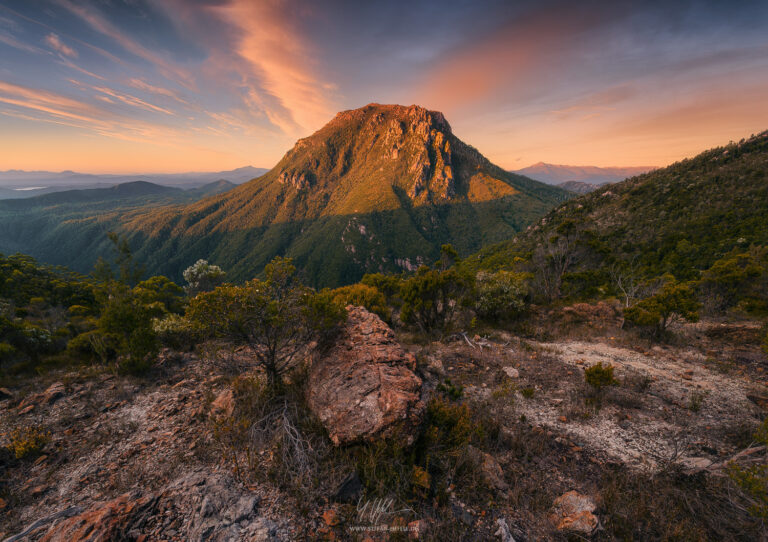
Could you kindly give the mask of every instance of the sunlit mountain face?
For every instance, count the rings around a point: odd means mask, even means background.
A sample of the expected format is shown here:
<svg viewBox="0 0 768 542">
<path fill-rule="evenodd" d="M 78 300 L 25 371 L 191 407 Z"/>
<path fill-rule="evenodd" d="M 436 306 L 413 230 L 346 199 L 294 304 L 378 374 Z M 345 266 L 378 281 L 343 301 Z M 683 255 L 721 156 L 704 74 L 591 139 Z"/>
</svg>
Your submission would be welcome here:
<svg viewBox="0 0 768 542">
<path fill-rule="evenodd" d="M 256 2 L 249 0 L 39 0 L 0 0 L 0 170 L 14 169 L 108 173 L 221 171 L 249 164 L 271 168 L 298 137 L 306 137 L 330 120 L 337 111 L 356 108 L 370 102 L 417 104 L 445 113 L 458 136 L 475 144 L 491 161 L 511 171 L 538 162 L 603 166 L 664 165 L 730 139 L 736 140 L 765 128 L 768 117 L 768 3 L 744 1 L 735 6 L 722 2 L 535 1 L 347 2 Z"/>
</svg>

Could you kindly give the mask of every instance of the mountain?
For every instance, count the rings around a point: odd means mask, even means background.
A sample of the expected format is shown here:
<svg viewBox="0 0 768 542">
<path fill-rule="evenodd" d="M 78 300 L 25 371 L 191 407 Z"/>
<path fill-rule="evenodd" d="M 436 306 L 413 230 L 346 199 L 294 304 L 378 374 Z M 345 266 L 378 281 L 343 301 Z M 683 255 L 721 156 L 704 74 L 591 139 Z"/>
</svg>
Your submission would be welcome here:
<svg viewBox="0 0 768 542">
<path fill-rule="evenodd" d="M 443 114 L 419 107 L 371 104 L 360 109 L 342 112 L 318 132 L 299 141 L 270 172 L 224 193 L 189 205 L 146 208 L 82 218 L 39 233 L 25 251 L 43 260 L 87 272 L 105 247 L 95 230 L 115 229 L 127 237 L 147 270 L 180 279 L 182 271 L 201 257 L 224 267 L 233 281 L 251 278 L 275 255 L 292 256 L 310 284 L 319 286 L 356 282 L 365 272 L 411 270 L 438 257 L 440 245 L 451 242 L 464 255 L 511 236 L 569 197 L 570 193 L 500 169 L 454 135 Z M 0 233 L 0 252 L 9 245 Z"/>
<path fill-rule="evenodd" d="M 550 184 L 559 185 L 564 182 L 577 181 L 598 185 L 620 181 L 652 170 L 657 168 L 651 166 L 637 167 L 611 167 L 579 166 L 557 165 L 540 162 L 513 172 Z"/>
<path fill-rule="evenodd" d="M 505 267 L 517 256 L 529 255 L 538 246 L 545 246 L 555 235 L 568 235 L 585 250 L 574 268 L 604 273 L 610 261 L 637 259 L 636 263 L 652 277 L 669 272 L 680 278 L 696 278 L 699 272 L 733 249 L 746 250 L 751 244 L 768 246 L 768 130 L 748 139 L 704 152 L 697 156 L 620 182 L 568 201 L 552 211 L 538 223 L 513 239 L 488 247 L 471 259 L 476 268 Z"/>
<path fill-rule="evenodd" d="M 0 172 L 0 199 L 26 198 L 48 193 L 80 189 L 100 188 L 137 182 L 142 182 L 182 188 L 197 188 L 223 180 L 236 184 L 241 184 L 265 173 L 268 169 L 246 166 L 232 170 L 216 172 L 194 172 L 175 174 L 147 174 L 123 175 L 105 174 L 101 175 L 80 173 L 71 171 L 56 172 L 12 170 Z"/>
<path fill-rule="evenodd" d="M 585 194 L 597 189 L 601 186 L 596 184 L 579 181 L 565 181 L 567 182 L 558 183 L 557 186 L 563 189 L 576 194 Z"/>
</svg>

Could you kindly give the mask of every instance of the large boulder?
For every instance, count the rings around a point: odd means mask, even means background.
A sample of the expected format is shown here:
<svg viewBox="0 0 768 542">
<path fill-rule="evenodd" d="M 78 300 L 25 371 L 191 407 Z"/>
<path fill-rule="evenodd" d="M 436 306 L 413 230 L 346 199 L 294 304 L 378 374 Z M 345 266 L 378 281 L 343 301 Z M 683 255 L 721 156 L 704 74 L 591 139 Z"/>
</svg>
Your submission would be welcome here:
<svg viewBox="0 0 768 542">
<path fill-rule="evenodd" d="M 401 434 L 407 443 L 413 442 L 416 426 L 420 423 L 424 408 L 421 398 L 422 380 L 414 373 L 415 358 L 398 344 L 392 331 L 379 317 L 363 308 L 350 306 L 348 310 L 348 319 L 335 345 L 320 359 L 313 363 L 310 373 L 308 393 L 309 406 L 326 428 L 332 441 L 337 445 Z"/>
</svg>

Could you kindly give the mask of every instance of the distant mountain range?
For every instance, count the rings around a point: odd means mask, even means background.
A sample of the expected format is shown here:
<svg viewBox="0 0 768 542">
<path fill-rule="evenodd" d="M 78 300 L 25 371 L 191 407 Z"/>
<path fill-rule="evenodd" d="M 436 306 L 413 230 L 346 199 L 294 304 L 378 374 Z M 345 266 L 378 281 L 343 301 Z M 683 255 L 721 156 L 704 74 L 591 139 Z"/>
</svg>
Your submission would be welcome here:
<svg viewBox="0 0 768 542">
<path fill-rule="evenodd" d="M 598 186 L 602 184 L 617 182 L 656 169 L 652 166 L 634 167 L 613 167 L 579 166 L 558 165 L 540 162 L 522 169 L 512 171 L 514 172 L 548 184 L 559 185 L 563 183 L 575 181 Z M 575 192 L 582 193 L 586 187 L 578 187 L 572 184 L 572 188 L 577 188 Z M 566 186 L 561 186 L 565 189 L 572 190 Z"/>
<path fill-rule="evenodd" d="M 265 173 L 268 169 L 246 166 L 234 170 L 215 172 L 194 172 L 174 174 L 134 174 L 130 175 L 108 174 L 91 174 L 69 171 L 57 172 L 12 170 L 0 171 L 0 199 L 8 199 L 27 198 L 49 193 L 88 188 L 104 188 L 121 184 L 144 182 L 165 186 L 178 187 L 186 189 L 199 187 L 222 180 L 235 184 L 242 184 Z"/>
<path fill-rule="evenodd" d="M 36 197 L 35 208 L 21 211 L 8 203 L 0 208 L 0 252 L 24 251 L 48 263 L 63 264 L 80 271 L 89 271 L 97 257 L 111 254 L 105 231 L 117 231 L 127 238 L 139 261 L 152 273 L 161 273 L 180 281 L 183 270 L 201 257 L 223 267 L 232 281 L 252 278 L 275 256 L 291 256 L 312 286 L 332 286 L 355 282 L 366 272 L 411 270 L 438 257 L 441 244 L 453 243 L 464 256 L 520 231 L 573 194 L 499 168 L 454 135 L 443 114 L 419 107 L 371 104 L 359 109 L 342 112 L 316 133 L 299 141 L 272 170 L 227 192 L 192 203 L 179 204 L 177 196 L 161 193 L 143 197 L 153 203 L 142 206 L 142 198 L 113 199 L 109 201 L 48 204 Z"/>
</svg>

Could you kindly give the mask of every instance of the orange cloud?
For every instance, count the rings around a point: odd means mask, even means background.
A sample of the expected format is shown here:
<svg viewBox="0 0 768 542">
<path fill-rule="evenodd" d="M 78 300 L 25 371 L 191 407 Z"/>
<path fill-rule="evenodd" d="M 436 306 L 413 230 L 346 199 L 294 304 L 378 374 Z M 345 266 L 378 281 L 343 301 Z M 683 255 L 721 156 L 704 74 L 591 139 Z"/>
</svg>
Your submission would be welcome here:
<svg viewBox="0 0 768 542">
<path fill-rule="evenodd" d="M 282 2 L 252 2 L 248 0 L 234 0 L 228 4 L 213 10 L 240 31 L 236 50 L 238 55 L 244 59 L 268 96 L 262 96 L 259 89 L 251 88 L 246 91 L 246 102 L 262 109 L 272 123 L 291 135 L 303 134 L 309 129 L 317 129 L 330 119 L 337 109 L 328 95 L 333 86 L 323 81 L 314 73 L 311 49 L 296 26 L 297 13 L 290 12 Z"/>
</svg>

